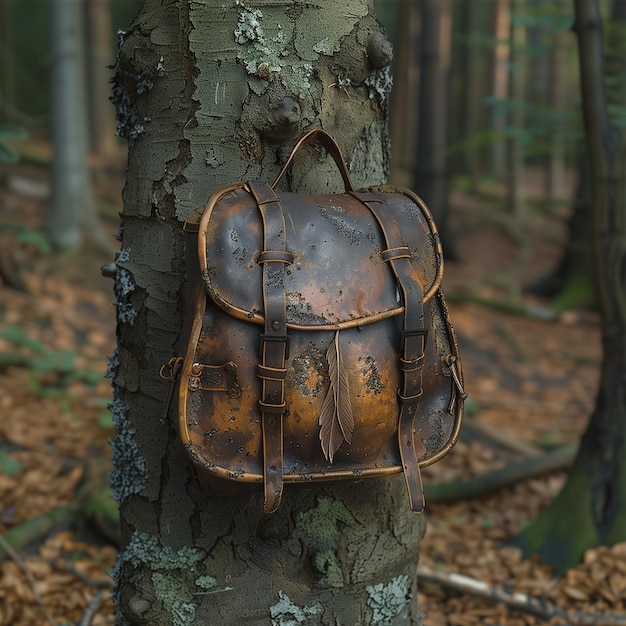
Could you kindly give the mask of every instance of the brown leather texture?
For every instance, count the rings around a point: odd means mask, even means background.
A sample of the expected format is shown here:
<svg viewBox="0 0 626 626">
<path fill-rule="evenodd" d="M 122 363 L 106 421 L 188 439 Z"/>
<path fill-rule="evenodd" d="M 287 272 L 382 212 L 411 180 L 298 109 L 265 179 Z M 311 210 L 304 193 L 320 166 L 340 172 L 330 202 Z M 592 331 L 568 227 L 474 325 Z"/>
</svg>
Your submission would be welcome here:
<svg viewBox="0 0 626 626">
<path fill-rule="evenodd" d="M 446 455 L 460 434 L 464 394 L 458 346 L 440 285 L 444 261 L 435 225 L 424 203 L 409 190 L 386 187 L 341 194 L 275 193 L 269 185 L 236 184 L 216 192 L 205 207 L 197 236 L 196 280 L 190 270 L 193 321 L 180 375 L 179 408 L 179 433 L 202 482 L 217 492 L 232 490 L 237 484 L 258 483 L 265 486 L 265 510 L 270 513 L 279 506 L 283 483 L 360 478 L 404 471 L 412 510 L 423 509 L 419 468 Z"/>
</svg>

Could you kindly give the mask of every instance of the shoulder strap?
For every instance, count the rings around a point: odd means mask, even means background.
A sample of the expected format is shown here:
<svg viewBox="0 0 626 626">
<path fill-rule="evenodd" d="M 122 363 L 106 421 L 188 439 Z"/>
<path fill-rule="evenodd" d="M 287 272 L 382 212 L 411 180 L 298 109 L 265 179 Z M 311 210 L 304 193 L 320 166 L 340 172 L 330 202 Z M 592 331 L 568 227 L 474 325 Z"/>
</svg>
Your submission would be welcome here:
<svg viewBox="0 0 626 626">
<path fill-rule="evenodd" d="M 403 327 L 400 339 L 400 369 L 402 373 L 402 386 L 398 393 L 400 409 L 398 431 L 400 452 L 411 510 L 418 513 L 424 510 L 424 499 L 419 460 L 425 454 L 426 449 L 417 425 L 416 418 L 421 396 L 423 392 L 422 379 L 422 371 L 428 330 L 425 326 L 423 302 L 424 298 L 425 278 L 423 272 L 419 272 L 411 263 L 411 252 L 405 241 L 395 220 L 391 219 L 383 219 L 378 205 L 382 202 L 379 194 L 353 192 L 352 195 L 361 201 L 370 211 L 379 225 L 387 247 L 381 254 L 382 260 L 389 264 L 395 276 L 402 296 L 404 307 Z"/>
<path fill-rule="evenodd" d="M 264 513 L 271 513 L 277 510 L 281 500 L 283 488 L 283 422 L 286 406 L 285 392 L 286 362 L 288 358 L 289 344 L 286 321 L 286 301 L 284 285 L 285 266 L 293 262 L 293 256 L 287 251 L 286 232 L 284 216 L 278 197 L 269 185 L 262 183 L 250 183 L 249 187 L 258 205 L 264 228 L 264 247 L 257 261 L 263 268 L 264 332 L 260 336 L 260 353 L 257 374 L 262 384 L 261 396 L 258 403 L 262 426 L 264 465 Z"/>
</svg>

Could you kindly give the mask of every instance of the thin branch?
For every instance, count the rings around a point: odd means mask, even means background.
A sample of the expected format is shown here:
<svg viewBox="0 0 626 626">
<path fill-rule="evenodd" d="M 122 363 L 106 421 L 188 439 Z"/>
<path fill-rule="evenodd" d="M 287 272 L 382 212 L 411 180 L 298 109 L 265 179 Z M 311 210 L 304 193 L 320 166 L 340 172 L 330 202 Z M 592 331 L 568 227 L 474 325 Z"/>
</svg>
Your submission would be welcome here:
<svg viewBox="0 0 626 626">
<path fill-rule="evenodd" d="M 556 617 L 563 618 L 569 626 L 617 626 L 626 625 L 626 615 L 613 613 L 594 613 L 570 612 L 522 593 L 509 592 L 502 588 L 455 572 L 447 572 L 419 563 L 418 570 L 418 580 L 427 581 L 457 592 L 470 594 L 491 601 L 504 604 L 509 607 L 535 616 L 543 620 L 549 620 Z"/>
<path fill-rule="evenodd" d="M 0 546 L 10 557 L 16 564 L 26 578 L 31 588 L 35 600 L 50 626 L 56 626 L 56 622 L 46 608 L 36 586 L 36 582 L 30 571 L 26 567 L 22 559 L 5 538 L 4 535 L 0 534 Z"/>
<path fill-rule="evenodd" d="M 90 626 L 91 623 L 102 603 L 102 593 L 98 590 L 90 602 L 85 609 L 81 618 L 77 623 L 76 626 Z"/>
<path fill-rule="evenodd" d="M 13 528 L 7 531 L 0 542 L 0 560 L 4 559 L 7 555 L 12 556 L 12 554 L 45 537 L 55 525 L 62 523 L 66 523 L 72 520 L 73 514 L 71 507 L 64 506 L 49 511 L 37 518 L 26 520 Z"/>
<path fill-rule="evenodd" d="M 109 578 L 95 579 L 88 576 L 79 570 L 72 562 L 68 561 L 63 562 L 58 559 L 51 562 L 52 566 L 59 571 L 70 573 L 87 585 L 97 588 L 110 589 L 113 585 L 113 581 Z"/>
<path fill-rule="evenodd" d="M 530 305 L 519 299 L 500 299 L 485 297 L 470 291 L 448 293 L 446 299 L 450 302 L 469 302 L 477 304 L 510 314 L 524 316 L 542 321 L 558 321 L 561 313 L 549 307 Z"/>
</svg>

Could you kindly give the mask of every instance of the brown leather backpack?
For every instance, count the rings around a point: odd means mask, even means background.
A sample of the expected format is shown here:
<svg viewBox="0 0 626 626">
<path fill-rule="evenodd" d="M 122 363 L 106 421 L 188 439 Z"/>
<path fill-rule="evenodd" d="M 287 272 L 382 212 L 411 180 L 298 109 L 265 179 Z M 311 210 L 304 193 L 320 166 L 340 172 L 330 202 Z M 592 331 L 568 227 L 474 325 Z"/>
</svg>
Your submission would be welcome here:
<svg viewBox="0 0 626 626">
<path fill-rule="evenodd" d="M 279 506 L 284 484 L 378 476 L 404 471 L 412 511 L 423 511 L 424 501 L 419 468 L 440 459 L 452 448 L 459 434 L 465 396 L 457 343 L 440 285 L 443 269 L 442 251 L 435 224 L 424 202 L 411 191 L 383 186 L 354 192 L 340 149 L 328 134 L 318 129 L 307 133 L 297 144 L 274 184 L 238 183 L 217 191 L 206 204 L 199 225 L 185 224 L 197 243 L 189 260 L 191 330 L 184 358 L 173 359 L 161 374 L 168 378 L 174 365 L 180 365 L 179 432 L 201 484 L 218 493 L 245 483 L 264 485 L 264 512 L 274 512 Z M 273 191 L 300 149 L 311 142 L 322 145 L 335 160 L 347 188 L 344 194 L 302 194 Z"/>
</svg>

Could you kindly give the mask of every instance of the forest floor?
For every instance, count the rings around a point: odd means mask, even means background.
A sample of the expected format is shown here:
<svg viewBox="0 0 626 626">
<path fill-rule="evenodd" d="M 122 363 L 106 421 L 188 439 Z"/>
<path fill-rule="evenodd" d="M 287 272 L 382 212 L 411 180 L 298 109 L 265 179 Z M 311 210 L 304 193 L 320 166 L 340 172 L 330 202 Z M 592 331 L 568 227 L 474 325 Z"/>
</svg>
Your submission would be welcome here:
<svg viewBox="0 0 626 626">
<path fill-rule="evenodd" d="M 0 471 L 0 621 L 0 626 L 24 626 L 74 624 L 101 626 L 114 624 L 108 572 L 115 562 L 116 548 L 80 519 L 86 492 L 95 492 L 86 471 L 94 459 L 108 456 L 113 427 L 105 407 L 111 395 L 110 382 L 102 377 L 116 342 L 112 282 L 101 277 L 99 267 L 113 258 L 92 253 L 59 257 L 42 250 L 34 232 L 41 226 L 46 206 L 46 188 L 14 176 L 0 191 L 0 264 L 6 280 L 0 284 L 0 359 Z M 538 454 L 543 450 L 577 442 L 593 410 L 601 357 L 598 315 L 588 308 L 570 310 L 549 319 L 547 303 L 528 295 L 522 289 L 556 267 L 565 237 L 567 207 L 551 208 L 533 200 L 526 217 L 516 220 L 506 213 L 505 201 L 495 193 L 483 198 L 455 193 L 452 223 L 458 261 L 447 261 L 444 285 L 461 347 L 468 398 L 466 424 L 459 443 L 448 457 L 424 472 L 427 486 L 479 476 L 511 462 Z M 475 497 L 447 502 L 427 501 L 427 533 L 421 544 L 420 568 L 424 571 L 419 600 L 425 626 L 451 626 L 603 623 L 600 616 L 608 611 L 626 615 L 626 544 L 587 552 L 583 563 L 560 578 L 534 558 L 522 559 L 518 550 L 505 544 L 549 503 L 566 479 L 566 461 L 561 467 Z M 455 578 L 445 574 L 460 574 L 507 593 L 536 600 L 533 610 L 515 608 L 497 598 L 486 599 L 454 588 Z M 26 548 L 7 552 L 6 536 L 48 513 L 48 525 L 33 531 L 34 541 Z M 104 202 L 116 203 L 120 187 L 112 184 L 103 195 Z M 444 583 L 428 581 L 428 567 L 445 576 Z M 597 615 L 585 622 L 580 613 Z"/>
</svg>

